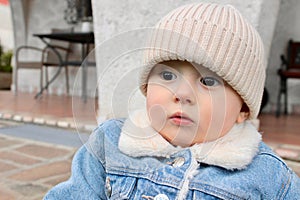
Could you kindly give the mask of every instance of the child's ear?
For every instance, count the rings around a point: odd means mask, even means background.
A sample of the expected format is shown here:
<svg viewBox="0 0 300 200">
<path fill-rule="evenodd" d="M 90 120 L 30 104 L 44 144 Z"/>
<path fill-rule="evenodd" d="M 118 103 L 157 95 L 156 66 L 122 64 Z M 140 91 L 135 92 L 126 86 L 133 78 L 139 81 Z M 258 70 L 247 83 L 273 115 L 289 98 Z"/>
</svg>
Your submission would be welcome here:
<svg viewBox="0 0 300 200">
<path fill-rule="evenodd" d="M 249 116 L 249 112 L 245 112 L 241 111 L 238 116 L 236 122 L 237 123 L 242 123 L 246 120 L 247 120 Z"/>
<path fill-rule="evenodd" d="M 242 106 L 241 110 L 238 116 L 236 121 L 237 123 L 241 123 L 248 119 L 250 114 L 250 112 L 248 106 L 244 103 Z"/>
</svg>

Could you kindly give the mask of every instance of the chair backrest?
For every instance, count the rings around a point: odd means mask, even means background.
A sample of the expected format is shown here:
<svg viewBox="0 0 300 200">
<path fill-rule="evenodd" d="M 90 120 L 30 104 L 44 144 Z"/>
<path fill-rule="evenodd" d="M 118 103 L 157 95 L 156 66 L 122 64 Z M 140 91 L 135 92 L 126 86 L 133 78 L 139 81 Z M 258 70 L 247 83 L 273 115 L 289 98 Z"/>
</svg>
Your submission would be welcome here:
<svg viewBox="0 0 300 200">
<path fill-rule="evenodd" d="M 61 47 L 65 49 L 70 49 L 70 42 L 63 41 L 59 40 L 50 39 L 49 44 L 55 46 L 57 46 Z M 45 62 L 52 63 L 59 63 L 59 60 L 56 54 L 52 51 L 48 51 L 47 56 Z M 60 33 L 69 32 L 73 32 L 73 28 L 64 29 L 60 29 L 54 28 L 52 30 L 51 28 L 51 33 Z M 69 52 L 62 50 L 57 49 L 63 60 L 66 60 Z"/>
<path fill-rule="evenodd" d="M 288 60 L 287 69 L 299 69 L 300 71 L 300 42 L 295 42 L 292 40 L 290 40 L 288 46 L 288 55 L 287 62 Z"/>
</svg>

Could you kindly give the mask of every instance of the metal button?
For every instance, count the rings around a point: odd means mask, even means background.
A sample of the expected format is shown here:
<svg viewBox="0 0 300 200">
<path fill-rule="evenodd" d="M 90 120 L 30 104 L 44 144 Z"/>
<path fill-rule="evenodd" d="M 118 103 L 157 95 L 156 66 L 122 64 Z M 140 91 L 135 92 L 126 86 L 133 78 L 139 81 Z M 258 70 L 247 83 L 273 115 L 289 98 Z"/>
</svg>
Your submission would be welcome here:
<svg viewBox="0 0 300 200">
<path fill-rule="evenodd" d="M 159 194 L 154 197 L 150 196 L 142 195 L 142 198 L 149 200 L 169 200 L 168 196 L 167 196 L 164 194 Z"/>
<path fill-rule="evenodd" d="M 183 157 L 179 157 L 175 159 L 172 164 L 173 167 L 180 167 L 185 163 L 185 159 Z"/>
<path fill-rule="evenodd" d="M 159 194 L 155 196 L 154 199 L 155 200 L 169 200 L 168 196 L 167 196 L 164 194 Z"/>
<path fill-rule="evenodd" d="M 110 198 L 112 193 L 111 182 L 110 184 L 110 179 L 111 178 L 107 177 L 105 182 L 106 194 L 108 198 Z"/>
</svg>

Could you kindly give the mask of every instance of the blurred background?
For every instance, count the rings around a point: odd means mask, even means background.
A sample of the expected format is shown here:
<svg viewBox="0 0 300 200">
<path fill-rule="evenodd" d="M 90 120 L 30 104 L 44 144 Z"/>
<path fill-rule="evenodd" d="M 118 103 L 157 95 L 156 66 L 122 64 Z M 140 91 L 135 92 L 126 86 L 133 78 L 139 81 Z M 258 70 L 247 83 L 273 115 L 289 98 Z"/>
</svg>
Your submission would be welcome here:
<svg viewBox="0 0 300 200">
<path fill-rule="evenodd" d="M 185 4 L 200 2 L 213 2 L 234 5 L 261 34 L 265 48 L 267 77 L 261 112 L 257 120 L 253 122 L 262 134 L 264 140 L 300 175 L 300 168 L 300 53 L 300 0 L 255 0 L 251 1 L 229 0 L 146 0 L 142 1 L 134 0 L 123 1 L 97 0 L 0 0 L 0 176 L 0 199 L 40 199 L 48 189 L 59 182 L 68 178 L 70 171 L 70 162 L 74 153 L 86 140 L 94 128 L 103 121 L 112 117 L 126 117 L 129 110 L 133 110 L 142 104 L 144 99 L 138 90 L 136 79 L 140 62 L 136 59 L 139 54 L 128 53 L 135 49 L 144 42 L 143 29 L 154 26 L 159 19 L 173 9 Z"/>
</svg>

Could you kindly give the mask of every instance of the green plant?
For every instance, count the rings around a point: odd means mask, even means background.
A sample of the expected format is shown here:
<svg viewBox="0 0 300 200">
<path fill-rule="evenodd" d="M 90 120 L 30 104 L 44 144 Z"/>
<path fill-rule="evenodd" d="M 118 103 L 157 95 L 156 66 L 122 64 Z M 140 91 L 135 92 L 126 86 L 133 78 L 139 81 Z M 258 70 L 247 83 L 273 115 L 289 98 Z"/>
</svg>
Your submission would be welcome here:
<svg viewBox="0 0 300 200">
<path fill-rule="evenodd" d="M 14 53 L 10 50 L 5 52 L 4 53 L 2 45 L 0 45 L 0 71 L 3 72 L 12 72 L 12 68 L 13 70 L 11 63 L 12 58 L 13 54 Z"/>
</svg>

